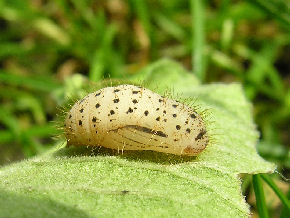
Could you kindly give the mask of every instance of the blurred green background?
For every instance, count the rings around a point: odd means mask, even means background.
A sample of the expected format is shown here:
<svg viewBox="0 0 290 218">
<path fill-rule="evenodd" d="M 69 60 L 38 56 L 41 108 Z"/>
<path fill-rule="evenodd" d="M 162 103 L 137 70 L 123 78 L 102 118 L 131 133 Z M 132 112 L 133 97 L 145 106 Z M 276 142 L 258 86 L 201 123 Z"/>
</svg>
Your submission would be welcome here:
<svg viewBox="0 0 290 218">
<path fill-rule="evenodd" d="M 96 1 L 62 0 L 0 0 L 0 166 L 38 154 L 50 148 L 55 142 L 53 137 L 59 133 L 55 126 L 57 107 L 61 106 L 72 90 L 82 88 L 82 80 L 99 81 L 105 78 L 126 78 L 153 61 L 166 57 L 176 60 L 199 77 L 203 83 L 220 82 L 228 83 L 239 82 L 243 84 L 247 98 L 254 104 L 254 118 L 261 133 L 261 139 L 257 146 L 258 151 L 264 158 L 277 164 L 279 172 L 289 179 L 290 173 L 289 147 L 290 143 L 290 46 L 289 42 L 290 18 L 290 2 L 286 0 L 246 0 L 223 0 L 203 1 L 203 5 L 195 1 L 177 0 L 100 0 Z"/>
</svg>

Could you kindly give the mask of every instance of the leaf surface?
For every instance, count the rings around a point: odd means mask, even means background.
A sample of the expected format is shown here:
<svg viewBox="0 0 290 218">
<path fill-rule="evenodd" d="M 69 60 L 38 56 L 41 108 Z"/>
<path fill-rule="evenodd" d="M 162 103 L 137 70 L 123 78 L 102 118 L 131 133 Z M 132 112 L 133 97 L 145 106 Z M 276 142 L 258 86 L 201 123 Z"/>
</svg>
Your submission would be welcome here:
<svg viewBox="0 0 290 218">
<path fill-rule="evenodd" d="M 66 148 L 60 144 L 50 151 L 38 157 L 7 166 L 0 169 L 0 212 L 6 217 L 141 217 L 248 217 L 250 213 L 249 208 L 241 192 L 241 182 L 238 174 L 245 173 L 252 174 L 273 172 L 276 166 L 265 161 L 257 154 L 255 146 L 259 136 L 252 119 L 252 106 L 246 99 L 240 84 L 222 84 L 200 85 L 197 79 L 176 63 L 165 59 L 152 64 L 133 77 L 131 81 L 144 80 L 147 87 L 154 87 L 158 92 L 163 93 L 170 87 L 181 98 L 194 98 L 196 110 L 202 113 L 207 124 L 207 128 L 212 139 L 207 148 L 197 157 L 182 157 L 150 151 L 116 153 L 104 148 L 92 150 L 89 148 Z M 187 100 L 189 104 L 194 100 Z"/>
</svg>

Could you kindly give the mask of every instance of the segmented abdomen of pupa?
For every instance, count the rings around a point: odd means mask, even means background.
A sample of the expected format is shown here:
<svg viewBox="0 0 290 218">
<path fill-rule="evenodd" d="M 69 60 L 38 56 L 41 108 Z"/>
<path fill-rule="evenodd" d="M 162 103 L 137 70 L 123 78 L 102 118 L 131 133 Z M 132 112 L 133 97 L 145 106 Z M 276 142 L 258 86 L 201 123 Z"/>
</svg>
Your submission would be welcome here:
<svg viewBox="0 0 290 218">
<path fill-rule="evenodd" d="M 122 150 L 149 150 L 180 155 L 186 155 L 193 156 L 199 154 L 208 144 L 208 137 L 204 121 L 200 115 L 191 108 L 177 101 L 164 97 L 145 88 L 132 85 L 121 85 L 114 87 L 107 87 L 89 94 L 75 104 L 68 113 L 65 122 L 65 133 L 69 145 L 82 146 L 102 146 L 108 148 Z"/>
</svg>

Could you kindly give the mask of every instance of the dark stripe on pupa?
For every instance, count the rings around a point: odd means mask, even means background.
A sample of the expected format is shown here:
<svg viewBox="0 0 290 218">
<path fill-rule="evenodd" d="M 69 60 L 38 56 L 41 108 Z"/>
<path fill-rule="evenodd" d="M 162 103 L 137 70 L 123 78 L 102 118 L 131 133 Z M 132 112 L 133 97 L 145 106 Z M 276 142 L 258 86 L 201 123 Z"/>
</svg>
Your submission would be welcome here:
<svg viewBox="0 0 290 218">
<path fill-rule="evenodd" d="M 125 128 L 134 129 L 138 131 L 147 133 L 156 135 L 158 136 L 167 138 L 168 136 L 168 135 L 161 131 L 154 131 L 154 130 L 149 128 L 136 125 L 127 125 L 123 127 L 122 127 L 112 130 L 109 131 L 117 132 L 120 129 Z"/>
</svg>

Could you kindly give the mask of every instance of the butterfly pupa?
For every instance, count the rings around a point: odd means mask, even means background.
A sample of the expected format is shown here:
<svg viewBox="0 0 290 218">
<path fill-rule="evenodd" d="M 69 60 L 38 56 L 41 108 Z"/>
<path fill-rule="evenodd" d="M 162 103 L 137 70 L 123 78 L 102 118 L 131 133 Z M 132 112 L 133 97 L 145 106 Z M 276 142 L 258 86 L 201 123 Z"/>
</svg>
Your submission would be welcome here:
<svg viewBox="0 0 290 218">
<path fill-rule="evenodd" d="M 193 156 L 197 155 L 205 149 L 209 140 L 204 122 L 201 116 L 190 107 L 172 99 L 166 98 L 145 88 L 132 85 L 120 85 L 115 87 L 107 87 L 89 94 L 82 99 L 75 103 L 66 116 L 65 125 L 65 133 L 68 145 L 83 146 L 102 146 L 108 148 L 122 150 L 149 150 L 180 155 L 184 155 Z"/>
</svg>

